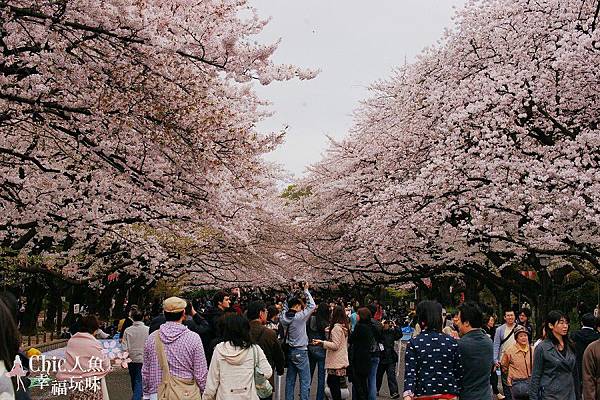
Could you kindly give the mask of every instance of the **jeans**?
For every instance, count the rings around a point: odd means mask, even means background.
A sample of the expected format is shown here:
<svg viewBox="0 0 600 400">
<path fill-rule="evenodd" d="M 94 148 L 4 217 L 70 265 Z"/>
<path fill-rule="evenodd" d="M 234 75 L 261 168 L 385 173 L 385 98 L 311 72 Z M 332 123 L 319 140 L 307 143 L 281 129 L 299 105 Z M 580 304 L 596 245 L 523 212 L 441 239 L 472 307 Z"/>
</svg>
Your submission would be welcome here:
<svg viewBox="0 0 600 400">
<path fill-rule="evenodd" d="M 368 377 L 368 400 L 377 400 L 377 389 L 376 384 L 378 367 L 380 359 L 378 354 L 374 356 L 372 353 L 371 362 L 371 366 L 370 373 Z"/>
<path fill-rule="evenodd" d="M 501 374 L 501 379 L 503 391 L 504 397 L 505 395 L 506 400 L 512 400 L 511 388 L 510 387 L 507 382 L 507 380 L 508 376 L 503 372 Z"/>
<path fill-rule="evenodd" d="M 382 385 L 383 377 L 384 374 L 387 374 L 389 392 L 390 396 L 398 393 L 398 385 L 396 375 L 396 362 L 387 363 L 386 364 L 380 363 L 377 370 L 377 392 L 379 392 Z"/>
<path fill-rule="evenodd" d="M 286 400 L 294 400 L 294 395 L 296 380 L 296 376 L 298 375 L 300 382 L 300 400 L 309 400 L 309 394 L 311 381 L 310 374 L 310 368 L 308 356 L 308 351 L 305 349 L 300 349 L 292 348 L 289 352 L 288 357 L 285 396 Z"/>
<path fill-rule="evenodd" d="M 141 400 L 143 395 L 142 390 L 143 392 L 142 383 L 142 363 L 134 363 L 132 362 L 127 365 L 131 381 L 131 386 L 133 391 L 133 395 L 132 400 Z"/>
<path fill-rule="evenodd" d="M 317 387 L 316 400 L 325 400 L 325 350 L 321 347 L 317 347 L 319 348 L 309 350 L 308 353 L 309 358 L 310 370 L 311 384 L 313 378 L 315 369 L 318 365 L 317 376 Z"/>
</svg>

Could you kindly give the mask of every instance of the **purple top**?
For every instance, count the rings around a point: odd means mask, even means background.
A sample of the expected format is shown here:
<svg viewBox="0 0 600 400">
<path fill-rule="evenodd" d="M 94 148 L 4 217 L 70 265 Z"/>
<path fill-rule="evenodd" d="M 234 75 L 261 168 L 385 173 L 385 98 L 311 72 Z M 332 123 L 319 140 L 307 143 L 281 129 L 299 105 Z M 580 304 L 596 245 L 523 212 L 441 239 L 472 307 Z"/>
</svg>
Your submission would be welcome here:
<svg viewBox="0 0 600 400">
<path fill-rule="evenodd" d="M 165 349 L 171 375 L 185 379 L 194 379 L 203 393 L 206 383 L 208 370 L 204 350 L 200 337 L 185 326 L 176 322 L 166 322 L 156 331 L 150 334 L 145 344 L 142 371 L 143 395 L 157 394 L 159 385 L 162 381 L 162 372 L 158 359 L 155 338 L 159 333 Z"/>
</svg>

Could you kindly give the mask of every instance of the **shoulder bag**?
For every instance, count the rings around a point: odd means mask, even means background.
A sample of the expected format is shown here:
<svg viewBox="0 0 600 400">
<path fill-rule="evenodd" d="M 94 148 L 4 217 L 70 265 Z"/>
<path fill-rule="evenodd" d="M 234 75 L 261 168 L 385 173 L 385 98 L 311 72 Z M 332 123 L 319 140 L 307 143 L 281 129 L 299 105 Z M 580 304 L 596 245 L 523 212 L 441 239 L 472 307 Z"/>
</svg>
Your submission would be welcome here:
<svg viewBox="0 0 600 400">
<path fill-rule="evenodd" d="M 162 373 L 163 378 L 158 388 L 158 400 L 196 400 L 201 399 L 201 396 L 199 388 L 194 379 L 185 379 L 174 376 L 170 374 L 166 353 L 162 342 L 158 333 L 155 342 L 156 342 L 157 354 Z"/>
<path fill-rule="evenodd" d="M 256 351 L 256 345 L 252 345 L 253 356 L 254 364 L 254 381 L 258 397 L 262 399 L 264 398 L 268 398 L 272 395 L 273 391 L 272 386 L 268 380 L 263 374 L 259 367 Z"/>
</svg>

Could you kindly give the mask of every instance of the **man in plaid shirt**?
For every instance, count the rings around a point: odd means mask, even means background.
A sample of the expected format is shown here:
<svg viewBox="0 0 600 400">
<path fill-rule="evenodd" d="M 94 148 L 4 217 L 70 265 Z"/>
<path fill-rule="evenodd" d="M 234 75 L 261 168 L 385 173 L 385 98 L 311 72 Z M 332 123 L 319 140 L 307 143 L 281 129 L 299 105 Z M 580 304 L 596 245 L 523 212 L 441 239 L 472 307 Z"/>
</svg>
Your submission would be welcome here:
<svg viewBox="0 0 600 400">
<path fill-rule="evenodd" d="M 165 300 L 163 304 L 163 309 L 166 321 L 159 329 L 151 334 L 145 343 L 142 373 L 144 399 L 156 398 L 158 387 L 162 380 L 162 372 L 158 358 L 156 344 L 156 335 L 160 335 L 166 353 L 170 374 L 179 378 L 188 379 L 194 379 L 202 392 L 204 391 L 207 378 L 208 369 L 202 342 L 199 336 L 181 323 L 185 320 L 185 313 L 186 301 L 176 297 L 172 297 Z"/>
</svg>

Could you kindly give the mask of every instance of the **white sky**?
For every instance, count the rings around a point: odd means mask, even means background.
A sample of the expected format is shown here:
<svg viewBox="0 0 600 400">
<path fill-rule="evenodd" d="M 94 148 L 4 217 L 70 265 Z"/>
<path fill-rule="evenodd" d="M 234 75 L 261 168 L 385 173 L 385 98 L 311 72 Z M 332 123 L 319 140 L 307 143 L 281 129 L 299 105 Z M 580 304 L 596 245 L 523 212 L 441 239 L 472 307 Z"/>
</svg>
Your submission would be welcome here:
<svg viewBox="0 0 600 400">
<path fill-rule="evenodd" d="M 249 0 L 263 18 L 271 16 L 272 20 L 258 37 L 259 42 L 270 43 L 281 38 L 281 43 L 273 58 L 275 62 L 322 69 L 320 75 L 312 81 L 291 81 L 255 87 L 260 96 L 271 101 L 275 115 L 259 125 L 262 131 L 279 131 L 285 126 L 289 126 L 285 144 L 266 157 L 282 165 L 296 177 L 302 176 L 307 166 L 318 161 L 328 146 L 327 134 L 334 138 L 342 138 L 352 125 L 352 113 L 358 106 L 360 101 L 368 96 L 367 87 L 376 80 L 386 78 L 390 75 L 394 66 L 402 65 L 406 57 L 409 63 L 426 47 L 434 44 L 441 38 L 444 28 L 451 26 L 455 7 L 462 7 L 464 0 Z"/>
</svg>

